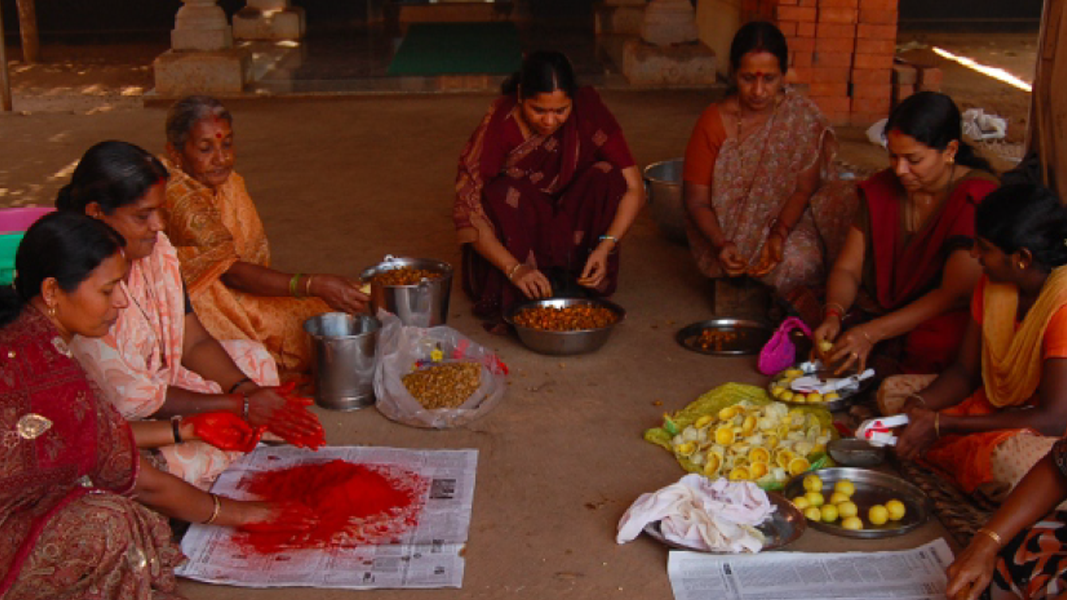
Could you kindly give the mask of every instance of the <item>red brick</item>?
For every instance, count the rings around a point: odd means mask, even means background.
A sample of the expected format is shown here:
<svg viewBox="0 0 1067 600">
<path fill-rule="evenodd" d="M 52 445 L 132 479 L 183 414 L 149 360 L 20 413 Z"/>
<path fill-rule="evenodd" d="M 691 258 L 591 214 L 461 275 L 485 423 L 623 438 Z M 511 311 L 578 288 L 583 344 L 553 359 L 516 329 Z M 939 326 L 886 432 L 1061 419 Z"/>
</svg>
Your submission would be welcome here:
<svg viewBox="0 0 1067 600">
<path fill-rule="evenodd" d="M 816 52 L 813 59 L 813 65 L 817 67 L 843 67 L 847 69 L 852 66 L 853 60 L 853 54 L 850 52 L 842 52 Z"/>
<path fill-rule="evenodd" d="M 852 112 L 849 116 L 849 123 L 847 124 L 857 127 L 868 127 L 880 119 L 885 118 L 887 113 L 873 112 Z"/>
<path fill-rule="evenodd" d="M 821 23 L 829 23 L 856 24 L 859 12 L 855 9 L 847 8 L 824 8 L 820 6 L 818 13 L 817 21 Z"/>
<path fill-rule="evenodd" d="M 859 7 L 862 11 L 864 9 L 879 10 L 891 10 L 896 11 L 898 8 L 899 0 L 859 0 Z"/>
<path fill-rule="evenodd" d="M 797 34 L 798 36 L 811 37 L 816 37 L 816 23 L 812 22 L 798 22 Z"/>
<path fill-rule="evenodd" d="M 849 8 L 856 9 L 859 5 L 859 0 L 819 0 L 819 8 Z"/>
<path fill-rule="evenodd" d="M 790 50 L 801 52 L 805 51 L 807 52 L 811 52 L 815 50 L 816 38 L 812 37 L 796 37 L 789 40 L 788 43 Z"/>
<path fill-rule="evenodd" d="M 800 0 L 799 5 L 803 7 L 816 7 L 819 1 L 815 0 Z"/>
<path fill-rule="evenodd" d="M 832 126 L 837 127 L 841 127 L 850 125 L 850 113 L 839 111 L 827 112 L 823 111 L 823 113 Z"/>
<path fill-rule="evenodd" d="M 817 10 L 813 7 L 787 6 L 778 6 L 776 10 L 778 20 L 783 20 L 803 22 L 805 21 L 812 22 L 816 20 Z"/>
<path fill-rule="evenodd" d="M 856 69 L 854 68 L 851 73 L 851 82 L 858 85 L 869 84 L 891 84 L 891 71 L 887 69 Z"/>
<path fill-rule="evenodd" d="M 859 12 L 859 22 L 863 24 L 883 24 L 888 25 L 898 23 L 898 14 L 896 10 L 877 10 L 861 9 Z"/>
<path fill-rule="evenodd" d="M 943 73 L 940 68 L 930 67 L 921 67 L 918 72 L 917 89 L 924 91 L 940 91 L 941 86 L 943 79 Z"/>
<path fill-rule="evenodd" d="M 815 51 L 820 54 L 829 53 L 844 53 L 851 54 L 856 48 L 856 41 L 851 38 L 831 38 L 817 37 L 815 40 Z"/>
<path fill-rule="evenodd" d="M 897 84 L 904 85 L 915 85 L 918 80 L 918 72 L 915 66 L 908 64 L 894 64 L 892 70 L 892 81 Z"/>
<path fill-rule="evenodd" d="M 876 40 L 858 39 L 855 45 L 855 52 L 859 54 L 883 54 L 894 55 L 896 46 L 895 40 Z"/>
<path fill-rule="evenodd" d="M 778 4 L 781 5 L 797 5 L 799 2 L 799 0 L 778 0 Z"/>
<path fill-rule="evenodd" d="M 856 37 L 856 25 L 820 22 L 816 26 L 817 37 L 822 38 L 847 38 L 852 39 Z"/>
<path fill-rule="evenodd" d="M 830 97 L 818 96 L 809 96 L 812 101 L 818 106 L 821 111 L 827 114 L 834 113 L 846 113 L 851 112 L 851 106 L 852 100 L 846 96 L 834 96 Z"/>
<path fill-rule="evenodd" d="M 853 67 L 857 69 L 891 69 L 893 64 L 894 54 L 864 54 L 856 53 L 853 58 Z"/>
<path fill-rule="evenodd" d="M 847 83 L 849 80 L 850 69 L 846 67 L 813 67 L 806 74 L 808 78 L 802 81 L 808 81 L 814 83 L 834 83 L 836 82 Z"/>
<path fill-rule="evenodd" d="M 794 66 L 786 73 L 785 80 L 787 83 L 794 84 L 805 84 L 811 81 L 813 68 L 808 67 L 800 67 Z"/>
<path fill-rule="evenodd" d="M 875 25 L 864 23 L 860 23 L 857 27 L 856 37 L 860 39 L 879 40 L 896 40 L 897 34 L 897 25 Z"/>
<path fill-rule="evenodd" d="M 797 27 L 798 23 L 794 21 L 781 21 L 776 24 L 779 29 L 787 38 L 791 37 L 796 36 L 797 32 Z"/>
<path fill-rule="evenodd" d="M 892 105 L 895 106 L 915 92 L 915 85 L 894 85 L 893 88 L 892 101 Z"/>
<path fill-rule="evenodd" d="M 892 95 L 893 84 L 886 83 L 884 84 L 858 84 L 852 86 L 851 97 L 859 99 L 890 99 Z"/>
<path fill-rule="evenodd" d="M 793 52 L 793 66 L 800 67 L 813 67 L 813 52 Z"/>
<path fill-rule="evenodd" d="M 843 82 L 841 83 L 811 83 L 808 87 L 808 94 L 811 96 L 828 97 L 839 96 L 847 96 L 849 85 Z"/>
<path fill-rule="evenodd" d="M 888 94 L 883 98 L 864 98 L 852 99 L 852 112 L 888 113 L 890 109 L 891 99 Z"/>
</svg>

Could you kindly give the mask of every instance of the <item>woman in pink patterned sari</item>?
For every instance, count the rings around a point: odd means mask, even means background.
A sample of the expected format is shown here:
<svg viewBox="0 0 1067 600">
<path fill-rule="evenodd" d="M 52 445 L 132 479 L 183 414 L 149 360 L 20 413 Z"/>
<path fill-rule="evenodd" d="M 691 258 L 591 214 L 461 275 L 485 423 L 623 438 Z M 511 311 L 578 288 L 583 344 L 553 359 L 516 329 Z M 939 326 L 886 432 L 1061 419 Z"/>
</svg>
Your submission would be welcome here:
<svg viewBox="0 0 1067 600">
<path fill-rule="evenodd" d="M 787 298 L 802 287 L 823 285 L 828 268 L 845 240 L 857 203 L 854 185 L 839 180 L 832 164 L 836 148 L 834 132 L 812 101 L 782 85 L 789 63 L 785 38 L 774 25 L 758 21 L 743 26 L 733 40 L 730 59 L 735 92 L 707 109 L 700 118 L 687 146 L 684 175 L 690 247 L 702 273 L 713 278 L 749 275 L 758 278 Z"/>
<path fill-rule="evenodd" d="M 185 296 L 177 254 L 161 230 L 163 226 L 160 210 L 165 200 L 166 170 L 156 158 L 136 146 L 122 142 L 103 142 L 88 150 L 57 200 L 57 209 L 83 213 L 108 223 L 127 239 L 126 255 L 130 262 L 129 274 L 121 285 L 130 302 L 106 337 L 77 339 L 72 347 L 79 360 L 124 418 L 136 420 L 221 411 L 235 413 L 255 427 L 268 427 L 272 432 L 296 444 L 315 447 L 322 444 L 322 429 L 316 416 L 271 388 L 279 383 L 274 361 L 260 343 L 244 340 L 217 342 L 201 325 Z M 239 453 L 226 451 L 194 440 L 161 448 L 169 472 L 206 489 Z"/>
<path fill-rule="evenodd" d="M 536 52 L 525 58 L 522 70 L 502 86 L 503 96 L 496 100 L 467 143 L 460 160 L 453 217 L 463 251 L 463 285 L 474 302 L 474 313 L 487 317 L 499 314 L 525 298 L 547 298 L 576 283 L 595 295 L 609 296 L 616 290 L 619 264 L 618 246 L 645 201 L 640 174 L 616 120 L 593 89 L 577 87 L 570 62 L 558 52 Z"/>
</svg>

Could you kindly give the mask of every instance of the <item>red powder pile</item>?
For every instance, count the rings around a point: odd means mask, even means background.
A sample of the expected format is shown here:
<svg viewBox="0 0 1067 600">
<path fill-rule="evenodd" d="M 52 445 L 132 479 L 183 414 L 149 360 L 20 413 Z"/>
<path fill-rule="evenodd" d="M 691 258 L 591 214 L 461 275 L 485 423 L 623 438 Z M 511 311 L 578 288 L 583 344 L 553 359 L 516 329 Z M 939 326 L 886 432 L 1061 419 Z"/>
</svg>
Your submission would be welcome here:
<svg viewBox="0 0 1067 600">
<path fill-rule="evenodd" d="M 428 482 L 415 473 L 392 466 L 351 464 L 340 459 L 326 463 L 300 466 L 282 470 L 256 473 L 240 485 L 261 500 L 276 502 L 296 502 L 311 508 L 320 520 L 315 528 L 295 535 L 290 532 L 240 532 L 234 538 L 246 550 L 268 553 L 295 548 L 310 549 L 331 546 L 349 546 L 381 543 L 396 540 L 405 531 L 417 524 Z"/>
</svg>

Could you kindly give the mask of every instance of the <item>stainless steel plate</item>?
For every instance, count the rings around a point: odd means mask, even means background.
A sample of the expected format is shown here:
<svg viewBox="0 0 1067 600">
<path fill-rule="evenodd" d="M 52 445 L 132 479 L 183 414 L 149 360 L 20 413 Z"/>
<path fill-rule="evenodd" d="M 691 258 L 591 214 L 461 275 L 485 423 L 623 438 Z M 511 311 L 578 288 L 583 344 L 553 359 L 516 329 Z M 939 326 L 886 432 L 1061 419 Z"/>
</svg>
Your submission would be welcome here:
<svg viewBox="0 0 1067 600">
<path fill-rule="evenodd" d="M 774 492 L 768 492 L 768 499 L 777 508 L 765 522 L 756 528 L 767 537 L 762 550 L 773 550 L 784 546 L 794 541 L 802 535 L 806 528 L 806 520 L 797 508 L 782 495 Z M 660 522 L 656 521 L 645 525 L 644 532 L 649 536 L 672 548 L 702 552 L 709 551 L 676 543 L 665 538 L 660 529 Z"/>
<path fill-rule="evenodd" d="M 833 460 L 840 465 L 848 467 L 870 467 L 883 463 L 886 455 L 886 448 L 869 444 L 866 440 L 854 438 L 841 438 L 843 439 L 831 440 L 827 445 L 827 450 Z"/>
<path fill-rule="evenodd" d="M 853 404 L 859 396 L 869 390 L 874 383 L 875 379 L 871 378 L 858 383 L 858 388 L 850 389 L 846 388 L 838 391 L 840 398 L 831 402 L 811 403 L 798 403 L 774 398 L 777 400 L 791 406 L 818 406 L 833 412 L 843 411 Z M 805 375 L 816 375 L 828 377 L 834 377 L 817 361 L 807 361 L 792 367 L 803 371 Z M 768 382 L 767 391 L 773 396 L 772 389 L 778 382 L 783 373 L 779 373 Z"/>
<path fill-rule="evenodd" d="M 757 355 L 773 334 L 773 328 L 765 323 L 752 320 L 728 318 L 718 318 L 690 324 L 676 333 L 676 341 L 685 348 L 699 353 L 711 355 Z M 737 334 L 734 339 L 721 341 L 706 348 L 701 347 L 700 336 L 705 331 Z"/>
<path fill-rule="evenodd" d="M 928 518 L 930 513 L 929 500 L 920 488 L 896 476 L 874 470 L 855 468 L 829 468 L 815 472 L 823 480 L 823 494 L 828 498 L 835 483 L 844 479 L 851 480 L 856 489 L 852 499 L 859 509 L 859 515 L 865 525 L 863 530 L 848 530 L 840 526 L 840 520 L 833 523 L 809 520 L 810 525 L 815 529 L 844 537 L 871 539 L 898 536 L 920 527 Z M 883 504 L 893 498 L 905 503 L 906 515 L 899 521 L 891 521 L 879 526 L 871 525 L 867 518 L 868 509 L 874 504 Z M 807 473 L 794 477 L 786 483 L 782 493 L 788 498 L 793 498 L 804 493 L 803 480 Z"/>
</svg>

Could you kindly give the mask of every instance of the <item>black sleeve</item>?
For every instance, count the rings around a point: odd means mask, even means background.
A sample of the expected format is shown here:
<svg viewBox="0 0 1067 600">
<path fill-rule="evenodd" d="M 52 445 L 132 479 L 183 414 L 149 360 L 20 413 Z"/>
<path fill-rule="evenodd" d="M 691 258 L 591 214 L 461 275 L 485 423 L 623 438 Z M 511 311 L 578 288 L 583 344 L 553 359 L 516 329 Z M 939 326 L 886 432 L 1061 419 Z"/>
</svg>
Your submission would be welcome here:
<svg viewBox="0 0 1067 600">
<path fill-rule="evenodd" d="M 186 315 L 194 313 L 194 309 L 191 303 L 191 300 L 183 283 L 182 293 L 184 301 L 185 313 Z"/>
</svg>

